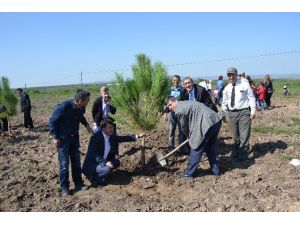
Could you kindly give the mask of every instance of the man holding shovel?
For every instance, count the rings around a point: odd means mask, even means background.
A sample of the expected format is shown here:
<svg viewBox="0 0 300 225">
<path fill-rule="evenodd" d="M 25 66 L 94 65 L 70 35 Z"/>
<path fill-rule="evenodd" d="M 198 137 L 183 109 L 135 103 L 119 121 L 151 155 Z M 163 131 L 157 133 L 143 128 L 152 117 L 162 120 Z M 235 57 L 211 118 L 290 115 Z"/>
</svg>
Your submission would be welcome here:
<svg viewBox="0 0 300 225">
<path fill-rule="evenodd" d="M 212 173 L 217 176 L 221 174 L 220 173 L 216 160 L 216 142 L 219 132 L 221 125 L 221 120 L 218 116 L 216 112 L 206 106 L 202 103 L 195 101 L 182 101 L 178 102 L 173 96 L 168 96 L 166 103 L 168 107 L 171 111 L 174 111 L 184 133 L 189 140 L 190 150 L 190 155 L 187 169 L 179 176 L 186 178 L 193 178 L 195 172 L 200 162 L 203 152 L 205 152 L 208 158 Z"/>
</svg>

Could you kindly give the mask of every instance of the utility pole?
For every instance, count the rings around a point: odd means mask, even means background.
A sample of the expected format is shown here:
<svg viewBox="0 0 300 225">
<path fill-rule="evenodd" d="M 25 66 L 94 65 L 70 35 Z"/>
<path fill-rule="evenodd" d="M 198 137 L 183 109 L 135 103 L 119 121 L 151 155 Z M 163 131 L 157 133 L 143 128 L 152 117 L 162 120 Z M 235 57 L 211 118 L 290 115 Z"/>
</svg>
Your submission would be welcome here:
<svg viewBox="0 0 300 225">
<path fill-rule="evenodd" d="M 25 84 L 25 92 L 26 90 L 26 82 Z"/>
<path fill-rule="evenodd" d="M 83 86 L 82 79 L 82 71 L 81 74 L 81 88 Z"/>
</svg>

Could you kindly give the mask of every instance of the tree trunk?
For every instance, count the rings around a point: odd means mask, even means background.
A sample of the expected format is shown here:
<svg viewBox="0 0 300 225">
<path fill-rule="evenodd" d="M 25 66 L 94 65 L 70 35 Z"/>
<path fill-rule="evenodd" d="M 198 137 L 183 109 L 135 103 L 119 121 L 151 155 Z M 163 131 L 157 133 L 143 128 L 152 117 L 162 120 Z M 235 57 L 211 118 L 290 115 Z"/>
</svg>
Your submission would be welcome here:
<svg viewBox="0 0 300 225">
<path fill-rule="evenodd" d="M 142 141 L 141 154 L 141 168 L 144 168 L 145 166 L 145 137 L 142 137 Z"/>
</svg>

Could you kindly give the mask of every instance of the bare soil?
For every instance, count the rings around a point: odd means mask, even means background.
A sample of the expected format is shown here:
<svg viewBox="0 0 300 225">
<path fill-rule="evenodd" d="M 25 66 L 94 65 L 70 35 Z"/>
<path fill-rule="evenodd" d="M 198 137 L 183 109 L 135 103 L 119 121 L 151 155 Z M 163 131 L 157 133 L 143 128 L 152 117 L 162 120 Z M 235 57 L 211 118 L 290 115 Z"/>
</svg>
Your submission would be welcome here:
<svg viewBox="0 0 300 225">
<path fill-rule="evenodd" d="M 140 157 L 140 141 L 133 143 L 124 143 L 120 145 L 121 167 L 112 174 L 106 186 L 95 188 L 90 187 L 87 191 L 74 193 L 66 197 L 61 197 L 59 187 L 57 154 L 48 131 L 48 120 L 52 110 L 44 106 L 45 102 L 36 103 L 37 107 L 32 112 L 35 126 L 34 130 L 24 131 L 22 127 L 22 113 L 12 119 L 13 129 L 13 136 L 0 135 L 0 211 L 167 211 L 223 211 L 227 212 L 246 211 L 300 211 L 300 183 L 299 168 L 288 163 L 293 158 L 300 159 L 299 142 L 299 126 L 296 119 L 300 119 L 299 104 L 296 98 L 272 98 L 274 109 L 258 112 L 252 127 L 266 126 L 273 128 L 266 133 L 260 132 L 252 132 L 249 156 L 250 160 L 242 163 L 236 163 L 230 156 L 232 148 L 232 139 L 228 125 L 223 123 L 217 145 L 218 161 L 222 174 L 219 178 L 211 175 L 206 157 L 203 158 L 195 178 L 186 180 L 177 176 L 186 168 L 187 158 L 171 156 L 166 167 L 161 167 L 156 160 L 156 153 L 161 152 L 166 153 L 167 134 L 166 123 L 160 128 L 147 134 L 146 141 L 146 167 L 142 170 L 139 165 Z M 82 126 L 80 131 L 81 147 L 81 161 L 85 157 L 89 136 Z M 118 134 L 125 134 L 124 129 L 118 125 Z M 90 110 L 85 114 L 91 122 Z M 275 133 L 279 129 L 288 131 Z M 88 181 L 84 177 L 85 184 L 89 185 Z"/>
</svg>

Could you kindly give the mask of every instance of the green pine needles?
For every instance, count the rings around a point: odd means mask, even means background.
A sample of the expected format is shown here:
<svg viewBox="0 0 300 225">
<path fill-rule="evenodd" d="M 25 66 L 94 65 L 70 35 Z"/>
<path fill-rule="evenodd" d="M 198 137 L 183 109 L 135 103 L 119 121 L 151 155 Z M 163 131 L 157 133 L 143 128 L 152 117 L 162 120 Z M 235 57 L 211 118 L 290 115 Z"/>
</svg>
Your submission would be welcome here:
<svg viewBox="0 0 300 225">
<path fill-rule="evenodd" d="M 164 101 L 168 95 L 170 89 L 169 80 L 165 66 L 162 63 L 158 62 L 153 65 L 152 66 L 150 58 L 143 54 L 141 54 L 136 56 L 136 64 L 132 65 L 133 77 L 134 78 L 125 80 L 121 74 L 117 74 L 115 80 L 110 88 L 110 93 L 112 97 L 112 104 L 117 108 L 118 112 L 117 114 L 113 116 L 116 121 L 131 130 L 149 131 L 155 128 L 160 124 L 161 118 L 161 114 L 163 110 Z"/>
<path fill-rule="evenodd" d="M 1 77 L 0 90 L 0 104 L 2 104 L 6 106 L 6 111 L 2 113 L 0 113 L 0 117 L 10 117 L 16 115 L 17 111 L 16 108 L 18 101 L 18 99 L 13 92 L 14 91 L 11 91 L 8 78 L 4 77 Z"/>
</svg>

